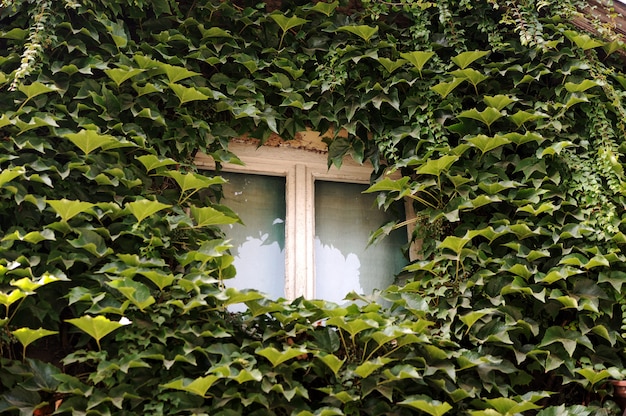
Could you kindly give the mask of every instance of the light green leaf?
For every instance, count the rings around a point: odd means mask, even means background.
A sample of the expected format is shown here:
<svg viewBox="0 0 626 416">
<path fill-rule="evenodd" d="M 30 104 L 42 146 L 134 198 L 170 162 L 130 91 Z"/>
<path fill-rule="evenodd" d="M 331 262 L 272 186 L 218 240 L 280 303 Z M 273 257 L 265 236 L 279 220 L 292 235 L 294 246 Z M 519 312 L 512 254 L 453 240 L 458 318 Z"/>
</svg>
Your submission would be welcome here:
<svg viewBox="0 0 626 416">
<path fill-rule="evenodd" d="M 208 376 L 198 378 L 193 380 L 186 379 L 182 379 L 176 380 L 166 384 L 162 385 L 162 387 L 167 388 L 179 390 L 186 391 L 199 396 L 204 397 L 204 396 L 208 390 L 220 377 L 215 375 L 206 375 Z"/>
<path fill-rule="evenodd" d="M 115 82 L 118 87 L 125 81 L 145 71 L 143 70 L 145 69 L 122 67 L 118 68 L 104 70 L 108 77 Z"/>
<path fill-rule="evenodd" d="M 181 80 L 194 76 L 200 75 L 202 74 L 186 69 L 185 67 L 181 67 L 159 62 L 158 65 L 166 74 L 171 85 Z"/>
<path fill-rule="evenodd" d="M 285 32 L 295 27 L 300 26 L 309 21 L 308 20 L 295 16 L 288 17 L 281 14 L 275 13 L 277 14 L 271 14 L 270 16 L 280 27 L 283 32 Z"/>
<path fill-rule="evenodd" d="M 296 348 L 289 347 L 282 351 L 280 351 L 273 347 L 267 347 L 263 349 L 257 349 L 255 353 L 264 357 L 268 359 L 274 367 L 282 363 L 297 357 L 308 353 L 308 351 L 302 347 Z"/>
<path fill-rule="evenodd" d="M 494 311 L 493 307 L 470 312 L 460 317 L 461 321 L 468 327 L 467 330 L 468 332 L 474 324 L 479 320 L 483 318 L 484 316 L 492 314 Z"/>
<path fill-rule="evenodd" d="M 53 331 L 41 328 L 37 329 L 24 328 L 20 328 L 12 331 L 12 335 L 14 335 L 22 345 L 25 350 L 28 345 L 34 342 L 43 337 L 51 335 L 58 334 L 58 331 Z"/>
<path fill-rule="evenodd" d="M 373 360 L 366 361 L 359 365 L 354 371 L 355 374 L 362 378 L 366 378 L 375 371 L 392 361 L 392 359 L 384 357 L 378 357 Z"/>
<path fill-rule="evenodd" d="M 521 110 L 512 115 L 508 116 L 509 119 L 515 123 L 518 128 L 527 122 L 536 120 L 540 118 L 546 118 L 547 116 L 543 114 L 537 113 L 531 113 Z"/>
<path fill-rule="evenodd" d="M 119 141 L 113 136 L 100 134 L 93 130 L 87 130 L 83 129 L 77 133 L 69 133 L 62 136 L 68 139 L 78 147 L 86 154 L 92 153 L 92 151 L 101 147 L 107 147 L 116 143 Z"/>
<path fill-rule="evenodd" d="M 401 57 L 407 61 L 411 63 L 417 68 L 421 78 L 422 70 L 427 61 L 431 59 L 435 52 L 427 51 L 413 51 L 411 52 L 401 53 Z"/>
<path fill-rule="evenodd" d="M 162 291 L 166 287 L 172 284 L 176 278 L 172 273 L 167 274 L 159 270 L 155 270 L 141 271 L 141 269 L 138 273 L 143 276 L 147 278 L 151 281 Z"/>
<path fill-rule="evenodd" d="M 407 62 L 407 61 L 403 59 L 399 59 L 394 61 L 390 59 L 384 57 L 380 57 L 379 59 L 378 57 L 378 61 L 390 74 L 392 73 L 398 69 L 403 66 L 403 64 Z M 324 4 L 321 2 L 317 4 Z"/>
<path fill-rule="evenodd" d="M 204 94 L 197 89 L 192 87 L 187 87 L 177 84 L 171 83 L 167 85 L 174 91 L 174 92 L 180 101 L 180 105 L 191 101 L 202 100 L 206 100 L 210 98 L 210 97 Z"/>
<path fill-rule="evenodd" d="M 445 155 L 440 158 L 432 160 L 430 159 L 416 171 L 417 174 L 426 174 L 431 175 L 438 176 L 442 173 L 448 171 L 453 164 L 458 160 L 458 156 L 450 155 Z"/>
<path fill-rule="evenodd" d="M 510 104 L 517 101 L 517 98 L 512 98 L 507 95 L 499 94 L 495 96 L 485 96 L 483 99 L 488 106 L 493 107 L 500 111 Z"/>
<path fill-rule="evenodd" d="M 28 85 L 19 84 L 18 90 L 23 93 L 27 96 L 27 101 L 39 95 L 47 93 L 58 90 L 57 86 L 48 86 L 38 81 Z"/>
<path fill-rule="evenodd" d="M 586 79 L 578 83 L 569 82 L 565 83 L 565 87 L 568 92 L 583 92 L 593 87 L 599 86 L 599 83 L 595 81 L 587 79 Z"/>
<path fill-rule="evenodd" d="M 161 167 L 178 164 L 178 162 L 170 158 L 160 158 L 154 155 L 142 155 L 135 158 L 140 161 L 144 166 L 148 172 L 154 169 L 157 169 Z"/>
<path fill-rule="evenodd" d="M 446 248 L 452 250 L 458 255 L 460 254 L 463 248 L 471 239 L 466 237 L 461 238 L 461 237 L 452 236 L 448 236 L 439 244 L 438 248 L 442 250 Z"/>
<path fill-rule="evenodd" d="M 232 224 L 240 221 L 236 218 L 230 217 L 219 211 L 211 207 L 203 207 L 191 206 L 191 212 L 192 216 L 196 223 L 197 227 L 203 227 L 217 225 Z"/>
<path fill-rule="evenodd" d="M 144 219 L 153 214 L 161 210 L 172 207 L 170 205 L 161 203 L 157 201 L 153 201 L 145 199 L 134 201 L 126 204 L 130 212 L 135 216 L 139 223 Z"/>
<path fill-rule="evenodd" d="M 26 293 L 31 293 L 43 286 L 57 281 L 67 281 L 69 280 L 65 274 L 59 271 L 58 270 L 56 275 L 51 273 L 46 272 L 37 280 L 32 280 L 28 277 L 24 277 L 18 280 L 14 280 L 10 282 L 11 286 L 17 287 Z"/>
<path fill-rule="evenodd" d="M 466 110 L 459 114 L 458 117 L 465 118 L 471 118 L 486 124 L 488 128 L 496 121 L 504 115 L 499 111 L 492 107 L 486 107 L 481 113 L 476 109 Z M 504 136 L 499 136 L 502 137 L 504 140 Z"/>
<path fill-rule="evenodd" d="M 489 77 L 476 70 L 471 68 L 466 69 L 452 71 L 451 74 L 456 78 L 458 77 L 459 79 L 466 80 L 473 85 L 477 94 L 477 85 L 487 79 Z"/>
<path fill-rule="evenodd" d="M 335 1 L 331 3 L 324 2 L 320 1 L 320 2 L 315 3 L 315 5 L 309 9 L 308 10 L 322 13 L 328 17 L 332 14 L 333 14 L 336 8 L 339 4 L 339 1 Z"/>
<path fill-rule="evenodd" d="M 601 381 L 605 380 L 608 378 L 612 377 L 611 373 L 606 369 L 602 369 L 601 371 L 597 371 L 591 368 L 581 368 L 574 371 L 581 375 L 586 379 L 590 386 L 594 385 Z"/>
<path fill-rule="evenodd" d="M 4 291 L 0 291 L 0 304 L 5 306 L 7 310 L 12 304 L 21 299 L 27 296 L 27 294 L 17 288 L 9 293 L 5 293 Z"/>
<path fill-rule="evenodd" d="M 221 184 L 226 182 L 221 176 L 215 176 L 211 177 L 198 174 L 193 172 L 185 173 L 178 171 L 168 171 L 167 175 L 175 180 L 180 187 L 182 192 L 185 192 L 191 190 L 197 190 L 207 188 L 214 185 Z"/>
<path fill-rule="evenodd" d="M 62 221 L 66 222 L 75 216 L 92 208 L 94 204 L 87 202 L 83 201 L 62 199 L 63 200 L 46 200 L 46 203 L 52 207 L 52 208 L 61 219 Z"/>
<path fill-rule="evenodd" d="M 510 140 L 503 136 L 499 134 L 493 137 L 487 136 L 482 134 L 477 136 L 467 139 L 467 141 L 480 150 L 482 154 L 499 147 L 510 143 Z"/>
<path fill-rule="evenodd" d="M 570 30 L 564 32 L 567 37 L 579 47 L 586 50 L 602 46 L 604 46 L 605 43 L 597 41 L 592 39 L 589 35 L 582 33 Z"/>
<path fill-rule="evenodd" d="M 365 25 L 348 25 L 346 26 L 342 26 L 337 29 L 338 31 L 349 32 L 358 36 L 367 42 L 378 32 L 378 26 L 372 27 Z"/>
<path fill-rule="evenodd" d="M 21 175 L 25 173 L 25 168 L 21 166 L 15 166 L 17 167 L 13 167 L 5 169 L 0 172 L 0 187 L 1 187 L 8 182 L 9 182 Z"/>
<path fill-rule="evenodd" d="M 352 338 L 357 334 L 365 330 L 373 328 L 377 328 L 379 326 L 377 322 L 370 319 L 362 319 L 346 320 L 345 317 L 339 316 L 330 318 L 326 322 L 326 326 L 336 326 L 348 332 Z"/>
<path fill-rule="evenodd" d="M 100 350 L 100 340 L 110 333 L 121 327 L 130 323 L 131 322 L 124 318 L 119 321 L 112 321 L 105 317 L 100 315 L 94 317 L 87 315 L 83 317 L 65 320 L 69 323 L 75 326 L 95 339 Z"/>
<path fill-rule="evenodd" d="M 416 409 L 426 413 L 432 416 L 439 416 L 443 415 L 453 408 L 449 403 L 445 402 L 441 403 L 440 401 L 428 398 L 429 399 L 420 399 L 408 398 L 398 403 L 398 404 Z"/>
<path fill-rule="evenodd" d="M 452 82 L 442 82 L 430 88 L 442 96 L 442 98 L 446 98 L 454 89 L 465 80 L 461 78 L 453 78 Z"/>
<path fill-rule="evenodd" d="M 151 296 L 149 288 L 144 284 L 134 281 L 129 278 L 119 279 L 119 278 L 107 283 L 108 285 L 118 290 L 132 302 L 136 306 L 142 311 L 149 306 L 155 303 L 155 298 Z"/>
<path fill-rule="evenodd" d="M 338 372 L 343 365 L 346 360 L 344 357 L 343 361 L 333 354 L 327 354 L 323 353 L 317 355 L 317 358 L 321 360 L 326 366 L 332 370 L 335 376 L 337 376 Z"/>
<path fill-rule="evenodd" d="M 477 51 L 471 51 L 463 52 L 456 56 L 450 59 L 461 69 L 464 69 L 472 63 L 478 59 L 483 57 L 489 53 L 488 51 L 481 51 L 475 50 Z"/>
</svg>

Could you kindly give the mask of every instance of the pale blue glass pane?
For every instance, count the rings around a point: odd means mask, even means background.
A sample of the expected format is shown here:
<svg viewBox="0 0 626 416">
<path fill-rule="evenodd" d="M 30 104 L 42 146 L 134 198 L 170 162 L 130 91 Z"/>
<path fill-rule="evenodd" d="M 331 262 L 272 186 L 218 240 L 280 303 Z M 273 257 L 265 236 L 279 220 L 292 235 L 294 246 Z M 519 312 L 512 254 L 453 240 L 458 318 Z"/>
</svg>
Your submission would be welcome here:
<svg viewBox="0 0 626 416">
<path fill-rule="evenodd" d="M 401 247 L 407 243 L 405 231 L 397 230 L 377 244 L 367 247 L 369 235 L 381 225 L 392 220 L 388 214 L 376 207 L 374 194 L 362 194 L 367 187 L 363 185 L 321 181 L 316 181 L 315 190 L 315 230 L 316 298 L 342 303 L 346 294 L 352 291 L 369 296 L 375 289 L 383 289 L 393 283 L 394 278 L 406 263 Z"/>
<path fill-rule="evenodd" d="M 256 289 L 275 299 L 284 296 L 285 270 L 285 254 L 284 250 L 285 236 L 285 179 L 281 177 L 228 173 L 219 173 L 230 182 L 223 185 L 224 198 L 221 202 L 236 212 L 245 224 L 235 224 L 224 228 L 226 236 L 234 247 L 231 251 L 235 258 L 236 277 L 225 282 L 227 286 L 239 289 Z"/>
</svg>

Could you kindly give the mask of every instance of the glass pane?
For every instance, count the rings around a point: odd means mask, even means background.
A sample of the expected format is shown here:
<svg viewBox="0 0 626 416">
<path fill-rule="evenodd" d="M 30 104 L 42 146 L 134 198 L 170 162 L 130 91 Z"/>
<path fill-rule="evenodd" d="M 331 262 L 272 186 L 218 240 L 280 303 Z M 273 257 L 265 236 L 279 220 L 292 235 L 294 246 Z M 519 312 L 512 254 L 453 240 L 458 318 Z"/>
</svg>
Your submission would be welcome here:
<svg viewBox="0 0 626 416">
<path fill-rule="evenodd" d="M 370 233 L 391 219 L 388 214 L 378 209 L 375 204 L 376 195 L 361 193 L 368 187 L 364 185 L 333 182 L 315 181 L 315 235 L 316 298 L 341 303 L 346 294 L 351 291 L 368 295 L 375 289 L 382 289 L 393 283 L 394 277 L 406 263 L 401 248 L 407 242 L 405 230 L 397 230 L 377 244 L 366 247 Z"/>
<path fill-rule="evenodd" d="M 225 282 L 227 286 L 239 289 L 257 289 L 273 298 L 284 297 L 285 269 L 285 255 L 284 251 L 285 237 L 285 178 L 232 173 L 219 173 L 230 182 L 223 185 L 224 197 L 222 203 L 236 212 L 245 225 L 235 224 L 225 229 L 226 235 L 233 245 L 232 253 L 235 257 L 236 277 Z"/>
</svg>

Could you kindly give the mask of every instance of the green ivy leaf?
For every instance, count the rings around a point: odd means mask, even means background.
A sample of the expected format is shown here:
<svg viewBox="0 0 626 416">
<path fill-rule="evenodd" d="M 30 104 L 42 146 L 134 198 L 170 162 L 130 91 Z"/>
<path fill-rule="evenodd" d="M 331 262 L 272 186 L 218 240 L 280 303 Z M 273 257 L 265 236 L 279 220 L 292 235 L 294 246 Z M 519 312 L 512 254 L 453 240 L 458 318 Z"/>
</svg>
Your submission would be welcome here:
<svg viewBox="0 0 626 416">
<path fill-rule="evenodd" d="M 104 70 L 108 77 L 115 82 L 118 87 L 125 81 L 145 71 L 144 69 L 124 67 L 119 67 L 121 68 L 109 69 Z"/>
<path fill-rule="evenodd" d="M 157 169 L 161 167 L 178 164 L 179 163 L 170 158 L 161 158 L 157 156 L 153 155 L 144 155 L 142 156 L 138 156 L 136 159 L 140 161 L 144 166 L 148 172 L 152 170 Z"/>
<path fill-rule="evenodd" d="M 274 368 L 275 367 L 282 363 L 297 357 L 302 356 L 308 354 L 308 352 L 305 348 L 301 347 L 297 348 L 293 347 L 289 347 L 281 351 L 280 351 L 273 347 L 267 347 L 265 348 L 256 350 L 255 353 L 268 359 Z"/>
<path fill-rule="evenodd" d="M 364 362 L 357 366 L 354 372 L 357 375 L 362 378 L 366 378 L 375 371 L 387 364 L 393 361 L 391 358 L 385 357 L 378 357 L 373 360 L 369 360 Z"/>
<path fill-rule="evenodd" d="M 321 2 L 316 2 L 314 6 L 309 8 L 308 10 L 312 11 L 319 12 L 329 17 L 332 15 L 339 4 L 339 1 L 335 1 L 331 3 L 323 2 L 319 1 Z"/>
<path fill-rule="evenodd" d="M 485 96 L 483 99 L 486 104 L 490 107 L 493 107 L 499 111 L 500 111 L 510 104 L 517 101 L 517 98 L 512 98 L 507 95 L 499 94 L 495 96 Z"/>
<path fill-rule="evenodd" d="M 587 34 L 569 30 L 564 32 L 565 36 L 573 42 L 579 47 L 585 50 L 603 46 L 606 44 L 604 42 L 600 42 L 593 39 Z"/>
<path fill-rule="evenodd" d="M 52 208 L 61 219 L 62 221 L 67 222 L 72 218 L 79 214 L 88 211 L 95 205 L 88 202 L 83 201 L 62 199 L 63 200 L 46 200 L 45 202 L 52 207 Z"/>
<path fill-rule="evenodd" d="M 110 282 L 107 282 L 108 285 L 118 290 L 129 300 L 142 311 L 149 306 L 155 303 L 155 298 L 151 296 L 149 288 L 143 284 L 132 280 L 128 277 L 123 279 L 116 279 Z M 166 282 L 168 277 L 166 277 L 158 283 Z M 148 276 L 155 277 L 154 274 L 148 273 Z"/>
<path fill-rule="evenodd" d="M 505 137 L 501 135 L 497 135 L 493 137 L 488 136 L 484 135 L 480 135 L 467 139 L 467 141 L 480 150 L 482 154 L 507 144 L 511 141 Z"/>
<path fill-rule="evenodd" d="M 0 187 L 4 186 L 7 183 L 25 173 L 25 168 L 21 166 L 11 167 L 12 168 L 3 169 L 0 173 Z"/>
<path fill-rule="evenodd" d="M 187 379 L 182 379 L 176 380 L 165 384 L 161 387 L 185 391 L 199 396 L 204 397 L 209 388 L 221 377 L 214 375 L 208 375 L 206 376 L 197 378 L 193 380 Z"/>
<path fill-rule="evenodd" d="M 569 82 L 565 83 L 565 87 L 568 92 L 577 93 L 583 92 L 589 89 L 594 87 L 599 86 L 598 82 L 592 80 L 586 79 L 578 83 Z"/>
<path fill-rule="evenodd" d="M 161 271 L 152 270 L 144 271 L 141 270 L 137 273 L 147 278 L 155 284 L 159 289 L 161 291 L 166 287 L 172 284 L 177 278 L 171 273 L 168 274 Z"/>
<path fill-rule="evenodd" d="M 348 25 L 346 26 L 342 26 L 336 29 L 339 31 L 348 32 L 354 34 L 358 36 L 362 39 L 367 42 L 375 35 L 377 34 L 378 30 L 378 26 L 372 27 L 365 25 Z"/>
<path fill-rule="evenodd" d="M 392 73 L 403 66 L 403 64 L 407 62 L 406 60 L 402 59 L 395 60 L 395 61 L 384 57 L 380 57 L 379 56 L 378 61 L 387 71 L 390 75 Z M 321 2 L 317 4 L 323 4 Z"/>
<path fill-rule="evenodd" d="M 462 237 L 464 238 L 453 236 L 447 236 L 437 247 L 442 250 L 446 248 L 451 250 L 459 256 L 463 248 L 471 239 L 467 237 Z"/>
<path fill-rule="evenodd" d="M 26 101 L 28 101 L 36 96 L 58 90 L 57 86 L 49 86 L 37 81 L 31 84 L 27 85 L 20 84 L 18 87 L 18 90 L 26 95 L 27 97 Z"/>
<path fill-rule="evenodd" d="M 61 136 L 68 139 L 78 147 L 86 154 L 89 154 L 96 149 L 102 147 L 106 147 L 118 143 L 118 140 L 113 136 L 100 134 L 93 130 L 88 130 L 82 129 L 77 133 L 68 133 Z"/>
<path fill-rule="evenodd" d="M 200 73 L 188 70 L 184 67 L 181 67 L 159 62 L 157 64 L 159 68 L 163 70 L 167 76 L 170 83 L 170 89 L 172 84 L 179 85 L 175 83 L 181 80 L 194 76 L 201 75 Z"/>
<path fill-rule="evenodd" d="M 458 117 L 465 118 L 471 118 L 486 124 L 489 129 L 492 124 L 503 116 L 501 112 L 492 107 L 488 107 L 480 113 L 476 108 L 464 111 L 458 115 Z M 500 136 L 502 140 L 506 140 L 504 136 Z"/>
<path fill-rule="evenodd" d="M 343 365 L 346 360 L 344 357 L 343 361 L 333 354 L 321 353 L 315 356 L 322 361 L 326 366 L 332 370 L 334 375 L 337 376 L 339 371 Z"/>
<path fill-rule="evenodd" d="M 439 416 L 443 415 L 453 408 L 449 403 L 445 402 L 441 402 L 424 396 L 419 396 L 420 398 L 409 397 L 402 401 L 397 404 L 416 409 L 426 413 L 432 416 Z"/>
<path fill-rule="evenodd" d="M 192 216 L 195 222 L 198 227 L 204 227 L 217 225 L 232 224 L 239 222 L 239 219 L 231 217 L 211 207 L 201 207 L 191 206 L 191 212 Z"/>
<path fill-rule="evenodd" d="M 180 101 L 179 107 L 188 102 L 202 100 L 206 100 L 210 98 L 209 96 L 204 94 L 197 89 L 193 87 L 186 87 L 178 84 L 170 83 L 168 85 L 176 95 Z"/>
<path fill-rule="evenodd" d="M 453 78 L 452 82 L 442 82 L 436 85 L 431 87 L 431 89 L 441 95 L 444 99 L 459 85 L 465 80 L 461 78 Z"/>
<path fill-rule="evenodd" d="M 96 340 L 99 350 L 100 348 L 100 340 L 108 334 L 125 325 L 131 324 L 129 323 L 131 322 L 124 318 L 119 321 L 112 321 L 101 315 L 94 317 L 87 315 L 83 317 L 65 320 L 69 323 L 75 326 Z"/>
<path fill-rule="evenodd" d="M 444 172 L 447 172 L 450 168 L 459 158 L 458 156 L 450 155 L 445 155 L 437 159 L 430 159 L 423 165 L 417 169 L 417 174 L 425 174 L 437 176 Z"/>
<path fill-rule="evenodd" d="M 283 32 L 285 32 L 291 29 L 305 24 L 308 20 L 295 16 L 288 17 L 284 15 L 276 13 L 277 14 L 271 14 L 270 16 L 280 27 Z"/>
<path fill-rule="evenodd" d="M 22 345 L 24 350 L 24 355 L 27 346 L 41 338 L 51 335 L 58 334 L 58 331 L 54 331 L 41 328 L 37 329 L 24 328 L 20 328 L 12 331 L 12 335 L 14 335 Z"/>
<path fill-rule="evenodd" d="M 4 305 L 6 311 L 14 303 L 19 300 L 27 296 L 27 294 L 19 289 L 15 289 L 8 293 L 3 292 L 5 291 L 0 291 L 0 304 Z"/>
<path fill-rule="evenodd" d="M 185 173 L 178 171 L 170 171 L 165 174 L 174 179 L 181 188 L 181 192 L 185 192 L 191 190 L 198 190 L 207 188 L 216 185 L 226 183 L 226 182 L 221 176 L 215 176 L 211 177 L 198 174 L 193 172 Z"/>
<path fill-rule="evenodd" d="M 413 64 L 418 71 L 421 78 L 422 74 L 422 70 L 425 64 L 433 57 L 435 53 L 430 51 L 413 51 L 411 52 L 401 53 L 400 56 L 407 61 Z"/>
<path fill-rule="evenodd" d="M 485 56 L 490 52 L 486 51 L 480 51 L 476 50 L 472 51 L 463 52 L 454 57 L 451 58 L 452 62 L 456 64 L 460 69 L 464 69 L 472 63 L 477 60 Z"/>
<path fill-rule="evenodd" d="M 144 219 L 157 212 L 164 209 L 172 207 L 170 205 L 145 199 L 142 199 L 137 201 L 131 202 L 126 205 L 129 210 L 136 218 L 139 223 Z"/>
</svg>

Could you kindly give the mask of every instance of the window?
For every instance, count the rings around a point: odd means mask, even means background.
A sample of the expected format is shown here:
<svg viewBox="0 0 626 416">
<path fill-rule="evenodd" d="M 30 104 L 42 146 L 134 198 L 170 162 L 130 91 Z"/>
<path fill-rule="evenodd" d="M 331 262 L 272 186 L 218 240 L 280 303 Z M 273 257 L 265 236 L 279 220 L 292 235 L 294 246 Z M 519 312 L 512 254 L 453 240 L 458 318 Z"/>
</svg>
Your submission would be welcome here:
<svg viewBox="0 0 626 416">
<path fill-rule="evenodd" d="M 346 160 L 340 169 L 327 167 L 326 152 L 306 150 L 289 146 L 260 146 L 243 142 L 232 142 L 229 149 L 243 161 L 245 166 L 225 164 L 221 173 L 230 182 L 224 188 L 224 203 L 239 214 L 246 227 L 234 225 L 226 233 L 234 244 L 233 253 L 238 276 L 228 283 L 234 287 L 258 289 L 274 298 L 281 297 L 292 299 L 301 296 L 340 302 L 350 290 L 369 295 L 374 289 L 381 289 L 392 283 L 394 276 L 406 264 L 400 247 L 407 243 L 406 230 L 397 230 L 379 244 L 366 248 L 369 234 L 389 219 L 388 214 L 374 207 L 375 195 L 362 193 L 369 185 L 372 167 Z M 211 158 L 203 154 L 196 156 L 196 163 L 200 168 L 215 169 L 215 164 Z"/>
</svg>

